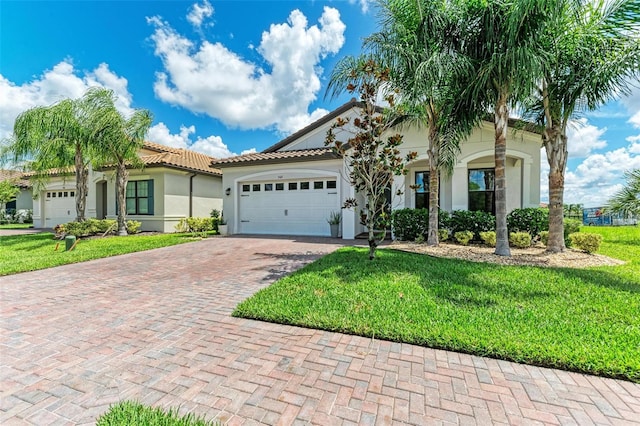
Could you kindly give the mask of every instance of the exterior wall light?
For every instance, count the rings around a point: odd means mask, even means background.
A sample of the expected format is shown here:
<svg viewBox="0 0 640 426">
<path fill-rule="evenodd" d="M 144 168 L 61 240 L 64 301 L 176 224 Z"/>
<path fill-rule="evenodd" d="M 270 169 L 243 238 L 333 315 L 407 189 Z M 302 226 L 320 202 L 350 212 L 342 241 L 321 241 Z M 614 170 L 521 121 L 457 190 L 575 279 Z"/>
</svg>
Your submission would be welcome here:
<svg viewBox="0 0 640 426">
<path fill-rule="evenodd" d="M 225 193 L 226 196 L 229 196 L 231 193 L 231 188 L 226 188 Z"/>
</svg>

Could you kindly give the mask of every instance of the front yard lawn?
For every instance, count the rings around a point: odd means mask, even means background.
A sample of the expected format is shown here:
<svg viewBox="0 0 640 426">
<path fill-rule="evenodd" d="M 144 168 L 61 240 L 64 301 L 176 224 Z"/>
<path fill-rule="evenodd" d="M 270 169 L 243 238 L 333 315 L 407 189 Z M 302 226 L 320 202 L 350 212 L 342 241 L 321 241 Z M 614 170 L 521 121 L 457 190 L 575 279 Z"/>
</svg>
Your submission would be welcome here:
<svg viewBox="0 0 640 426">
<path fill-rule="evenodd" d="M 122 237 L 111 237 L 80 240 L 72 251 L 65 251 L 65 241 L 53 240 L 53 233 L 36 233 L 38 234 L 4 236 L 0 236 L 0 276 L 22 272 L 43 269 L 60 265 L 81 262 L 89 260 L 169 246 L 192 241 L 191 234 L 174 234 L 134 235 Z M 58 251 L 54 251 L 57 243 L 59 243 Z"/>
<path fill-rule="evenodd" d="M 629 261 L 623 266 L 582 269 L 505 266 L 439 258 L 391 250 L 381 250 L 376 261 L 367 261 L 365 249 L 344 248 L 317 261 L 261 291 L 238 306 L 233 315 L 251 318 L 410 343 L 520 362 L 625 379 L 640 383 L 640 236 L 640 228 L 589 228 L 585 231 L 603 233 L 605 240 L 600 253 Z"/>
<path fill-rule="evenodd" d="M 8 230 L 15 229 L 26 229 L 33 228 L 33 224 L 21 223 L 13 223 L 9 224 L 0 224 L 0 229 L 10 229 Z"/>
</svg>

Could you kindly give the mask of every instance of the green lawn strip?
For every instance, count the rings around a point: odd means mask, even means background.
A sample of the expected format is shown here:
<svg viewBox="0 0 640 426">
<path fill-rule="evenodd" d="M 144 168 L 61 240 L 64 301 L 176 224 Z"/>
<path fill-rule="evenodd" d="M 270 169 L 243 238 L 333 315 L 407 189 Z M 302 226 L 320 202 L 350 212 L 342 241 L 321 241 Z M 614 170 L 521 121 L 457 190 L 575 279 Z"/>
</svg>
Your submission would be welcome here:
<svg viewBox="0 0 640 426">
<path fill-rule="evenodd" d="M 0 224 L 0 229 L 7 229 L 11 230 L 12 229 L 28 229 L 33 228 L 33 224 L 28 224 L 15 223 L 11 224 Z"/>
<path fill-rule="evenodd" d="M 75 248 L 70 251 L 65 251 L 65 241 L 53 240 L 53 233 L 40 233 L 26 235 L 0 236 L 0 275 L 5 275 L 48 268 L 61 265 L 86 261 L 101 258 L 180 244 L 196 240 L 189 234 L 171 234 L 135 235 L 120 237 L 111 237 L 79 240 Z M 56 252 L 54 247 L 59 243 L 58 249 Z"/>
<path fill-rule="evenodd" d="M 238 306 L 233 315 L 378 338 L 588 373 L 640 382 L 640 274 L 632 275 L 628 270 L 632 265 L 584 270 L 503 266 L 439 258 L 390 250 L 381 250 L 378 259 L 372 262 L 366 261 L 366 249 L 343 248 L 264 289 Z"/>
<path fill-rule="evenodd" d="M 214 426 L 219 424 L 217 423 L 206 421 L 202 418 L 191 414 L 180 416 L 177 409 L 172 409 L 165 411 L 160 408 L 146 406 L 134 401 L 123 401 L 111 406 L 109 410 L 98 418 L 96 422 L 96 426 L 128 426 L 132 425 L 141 426 Z"/>
</svg>

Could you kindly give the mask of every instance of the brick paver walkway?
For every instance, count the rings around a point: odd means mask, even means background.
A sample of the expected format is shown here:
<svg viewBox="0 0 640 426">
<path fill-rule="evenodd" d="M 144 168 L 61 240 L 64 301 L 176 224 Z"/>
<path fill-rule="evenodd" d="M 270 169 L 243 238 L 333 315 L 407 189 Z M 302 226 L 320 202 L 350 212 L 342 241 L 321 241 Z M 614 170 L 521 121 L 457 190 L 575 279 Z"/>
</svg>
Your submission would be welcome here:
<svg viewBox="0 0 640 426">
<path fill-rule="evenodd" d="M 640 386 L 632 383 L 522 365 L 455 353 L 340 334 L 233 318 L 228 315 L 237 303 L 284 274 L 336 248 L 340 242 L 324 239 L 293 239 L 228 238 L 217 239 L 1 278 L 0 369 L 0 425 L 29 424 L 41 425 L 90 424 L 113 403 L 123 399 L 136 399 L 145 403 L 198 413 L 226 424 L 317 424 L 321 425 L 458 424 L 640 424 Z"/>
</svg>

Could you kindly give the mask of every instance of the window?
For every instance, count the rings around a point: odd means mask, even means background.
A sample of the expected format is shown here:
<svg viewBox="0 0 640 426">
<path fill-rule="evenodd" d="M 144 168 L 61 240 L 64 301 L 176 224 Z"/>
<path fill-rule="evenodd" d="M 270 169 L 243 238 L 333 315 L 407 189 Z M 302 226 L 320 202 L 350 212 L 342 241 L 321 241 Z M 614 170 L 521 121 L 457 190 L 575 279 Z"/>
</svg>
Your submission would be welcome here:
<svg viewBox="0 0 640 426">
<path fill-rule="evenodd" d="M 268 184 L 264 184 L 264 190 L 267 191 L 272 191 L 273 189 L 273 184 L 271 183 L 266 183 Z"/>
<path fill-rule="evenodd" d="M 46 198 L 51 198 L 51 192 L 47 192 L 46 194 Z"/>
<path fill-rule="evenodd" d="M 322 181 L 315 181 L 314 184 L 314 189 L 323 189 L 324 187 L 324 182 Z"/>
<path fill-rule="evenodd" d="M 56 198 L 57 194 L 56 192 L 52 192 L 52 197 L 55 198 Z"/>
<path fill-rule="evenodd" d="M 63 192 L 61 191 L 59 192 L 58 193 L 58 197 L 61 198 L 63 197 Z"/>
<path fill-rule="evenodd" d="M 75 197 L 75 191 L 70 191 L 70 197 Z"/>
<path fill-rule="evenodd" d="M 494 190 L 495 174 L 494 169 L 478 169 L 476 170 L 469 170 L 468 190 L 469 198 L 469 210 L 474 211 L 479 210 L 489 212 L 495 215 L 495 194 Z"/>
<path fill-rule="evenodd" d="M 250 190 L 250 185 L 246 184 L 243 184 L 242 187 L 242 192 L 249 192 Z"/>
<path fill-rule="evenodd" d="M 254 192 L 259 192 L 261 189 L 261 185 L 259 184 L 253 184 L 253 188 L 252 188 Z"/>
<path fill-rule="evenodd" d="M 329 189 L 336 189 L 337 182 L 334 180 L 330 181 L 327 181 L 326 184 L 326 188 Z"/>
<path fill-rule="evenodd" d="M 127 214 L 142 215 L 153 215 L 153 180 L 142 180 L 140 181 L 131 181 L 127 183 L 126 192 L 126 210 Z"/>
<path fill-rule="evenodd" d="M 290 182 L 288 185 L 288 189 L 291 190 L 297 190 L 297 182 Z"/>
<path fill-rule="evenodd" d="M 310 187 L 310 183 L 308 182 L 300 182 L 300 189 L 303 190 L 308 190 Z"/>
<path fill-rule="evenodd" d="M 64 197 L 68 197 L 68 193 L 66 190 L 64 193 Z"/>
<path fill-rule="evenodd" d="M 276 183 L 276 191 L 280 191 L 284 190 L 284 184 L 282 183 Z"/>
<path fill-rule="evenodd" d="M 428 209 L 429 207 L 429 172 L 425 171 L 419 171 L 415 173 L 415 183 L 416 187 L 415 192 L 415 208 L 417 209 L 421 208 Z"/>
</svg>

